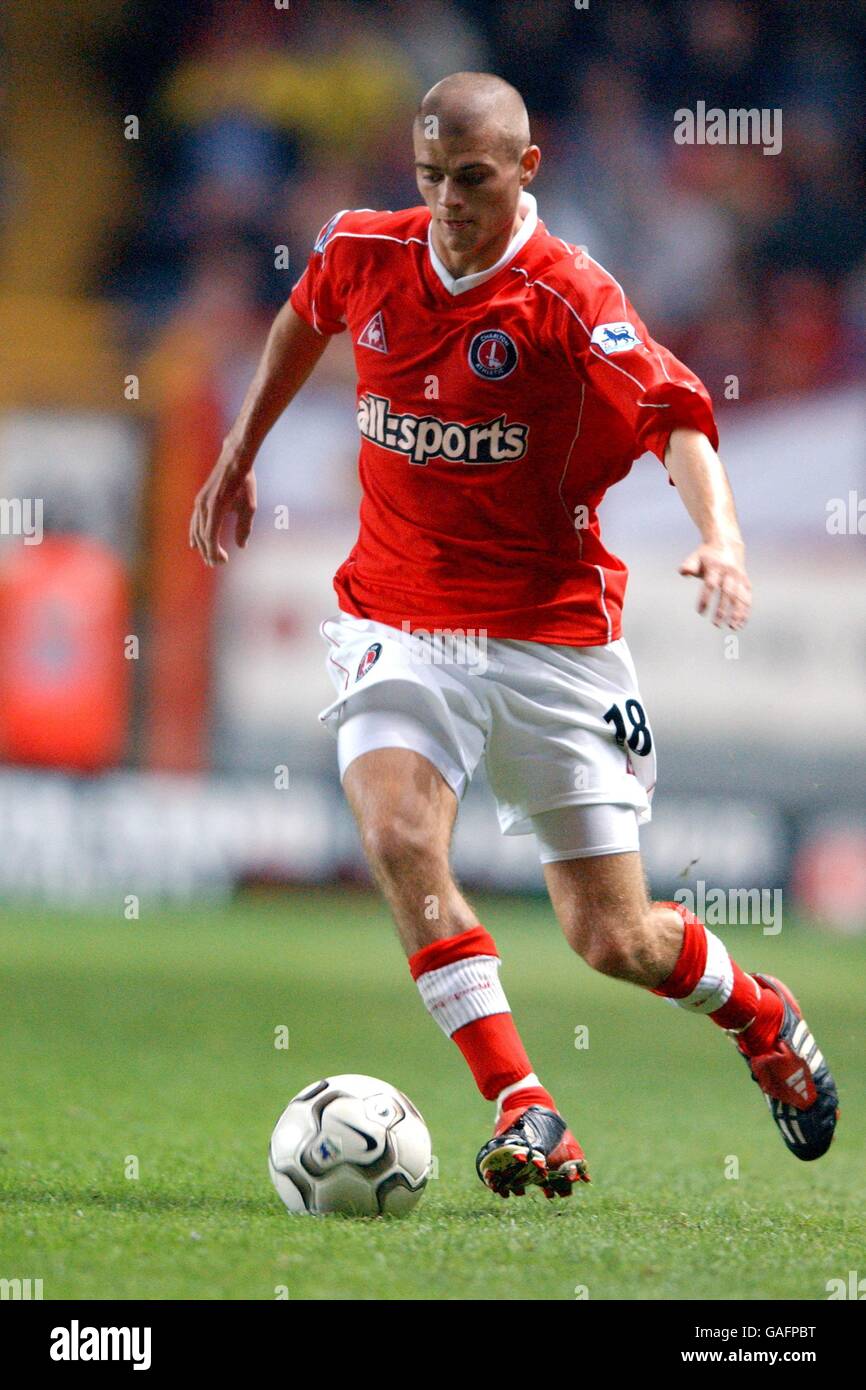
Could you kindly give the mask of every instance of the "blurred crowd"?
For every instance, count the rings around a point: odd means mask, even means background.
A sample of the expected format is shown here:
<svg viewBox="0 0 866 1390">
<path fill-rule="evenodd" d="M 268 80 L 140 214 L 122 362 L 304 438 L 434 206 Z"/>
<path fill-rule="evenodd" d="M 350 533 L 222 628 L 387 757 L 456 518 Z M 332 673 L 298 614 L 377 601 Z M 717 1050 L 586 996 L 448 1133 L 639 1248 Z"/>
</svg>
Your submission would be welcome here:
<svg viewBox="0 0 866 1390">
<path fill-rule="evenodd" d="M 99 287 L 130 305 L 142 339 L 154 340 L 180 318 L 199 320 L 231 354 L 250 352 L 303 267 L 318 228 L 344 207 L 398 208 L 419 203 L 411 159 L 410 120 L 423 92 L 444 74 L 461 69 L 495 71 L 522 90 L 544 161 L 534 187 L 543 221 L 557 235 L 584 245 L 623 282 L 650 330 L 695 368 L 718 399 L 730 374 L 737 375 L 741 399 L 763 399 L 854 378 L 866 360 L 866 220 L 863 216 L 866 5 L 862 0 L 594 0 L 580 8 L 569 0 L 289 0 L 285 3 L 193 2 L 134 7 L 103 55 L 117 103 L 138 99 L 144 135 L 133 150 L 140 200 L 99 274 Z M 702 101 L 709 107 L 781 109 L 782 152 L 765 155 L 760 145 L 685 145 L 674 141 L 674 112 Z"/>
</svg>

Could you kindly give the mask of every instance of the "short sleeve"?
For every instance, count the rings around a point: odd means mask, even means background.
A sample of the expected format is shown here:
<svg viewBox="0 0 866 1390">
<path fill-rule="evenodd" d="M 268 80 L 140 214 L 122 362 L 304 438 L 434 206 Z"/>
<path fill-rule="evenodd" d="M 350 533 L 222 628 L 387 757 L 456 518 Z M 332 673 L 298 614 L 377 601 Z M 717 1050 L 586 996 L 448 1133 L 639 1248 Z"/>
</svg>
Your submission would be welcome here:
<svg viewBox="0 0 866 1390">
<path fill-rule="evenodd" d="M 339 212 L 326 223 L 319 233 L 303 273 L 292 289 L 289 299 L 293 309 L 317 332 L 323 335 L 331 335 L 345 331 L 345 285 L 340 276 L 339 257 L 335 253 L 333 234 L 343 213 Z"/>
<path fill-rule="evenodd" d="M 714 448 L 718 447 L 718 433 L 710 396 L 700 379 L 651 336 L 618 282 L 593 261 L 586 288 L 573 303 L 568 295 L 570 356 L 589 385 L 620 415 L 633 432 L 636 454 L 649 450 L 663 462 L 670 432 L 683 426 L 704 432 Z"/>
</svg>

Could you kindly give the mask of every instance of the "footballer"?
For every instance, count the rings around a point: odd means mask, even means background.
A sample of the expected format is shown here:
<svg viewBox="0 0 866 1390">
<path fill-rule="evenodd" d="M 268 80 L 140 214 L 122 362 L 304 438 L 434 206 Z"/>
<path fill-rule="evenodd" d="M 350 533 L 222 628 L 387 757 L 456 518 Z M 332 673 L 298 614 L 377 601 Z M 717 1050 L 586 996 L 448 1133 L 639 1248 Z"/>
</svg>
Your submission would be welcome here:
<svg viewBox="0 0 866 1390">
<path fill-rule="evenodd" d="M 646 450 L 658 457 L 701 537 L 678 571 L 699 581 L 698 611 L 736 631 L 749 617 L 750 595 L 743 545 L 707 390 L 691 371 L 653 339 L 617 281 L 587 253 L 547 231 L 529 189 L 541 163 L 520 93 L 495 75 L 463 72 L 444 78 L 425 95 L 413 124 L 415 169 L 424 205 L 396 212 L 341 210 L 322 228 L 303 274 L 275 320 L 241 411 L 194 506 L 189 540 L 209 565 L 226 563 L 220 528 L 232 513 L 239 547 L 249 540 L 255 507 L 254 460 L 265 435 L 309 376 L 335 333 L 350 332 L 356 365 L 361 498 L 359 538 L 334 578 L 339 611 L 321 625 L 336 699 L 318 716 L 336 738 L 340 776 L 372 872 L 389 906 L 423 1003 L 442 1031 L 456 1042 L 483 1096 L 496 1103 L 494 1133 L 477 1154 L 476 1170 L 491 1190 L 505 1197 L 538 1185 L 547 1197 L 566 1196 L 589 1175 L 585 1155 L 528 1057 L 502 987 L 497 943 L 454 882 L 448 855 L 458 806 L 482 756 L 504 834 L 535 834 L 551 903 L 569 944 L 591 967 L 710 1018 L 739 1048 L 789 1150 L 803 1161 L 823 1156 L 832 1141 L 839 1110 L 834 1080 L 789 988 L 773 976 L 744 972 L 717 937 L 679 903 L 649 901 L 639 848 L 639 825 L 649 820 L 655 776 L 654 738 L 620 623 L 628 569 L 603 545 L 596 512 L 604 495 Z"/>
</svg>

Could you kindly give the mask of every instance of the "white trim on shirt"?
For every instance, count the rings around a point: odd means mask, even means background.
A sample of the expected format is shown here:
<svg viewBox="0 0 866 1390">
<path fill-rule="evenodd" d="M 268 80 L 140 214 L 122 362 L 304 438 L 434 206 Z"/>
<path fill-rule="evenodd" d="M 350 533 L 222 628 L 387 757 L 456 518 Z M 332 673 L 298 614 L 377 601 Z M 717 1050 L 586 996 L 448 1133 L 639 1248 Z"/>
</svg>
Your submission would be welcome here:
<svg viewBox="0 0 866 1390">
<path fill-rule="evenodd" d="M 505 251 L 495 264 L 488 268 L 472 274 L 459 277 L 452 276 L 434 250 L 432 238 L 432 217 L 428 233 L 428 247 L 432 267 L 447 291 L 454 296 L 476 287 L 493 276 L 507 264 L 523 247 L 535 231 L 538 223 L 537 203 L 534 196 L 523 189 L 518 207 L 525 210 L 521 227 L 515 234 Z"/>
</svg>

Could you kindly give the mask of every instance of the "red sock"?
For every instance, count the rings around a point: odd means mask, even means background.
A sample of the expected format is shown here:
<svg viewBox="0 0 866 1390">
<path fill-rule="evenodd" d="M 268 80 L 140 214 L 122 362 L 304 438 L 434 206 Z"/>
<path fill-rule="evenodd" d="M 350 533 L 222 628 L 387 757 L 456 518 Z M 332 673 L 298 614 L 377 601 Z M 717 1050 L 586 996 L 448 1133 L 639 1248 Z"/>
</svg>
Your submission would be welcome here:
<svg viewBox="0 0 866 1390">
<path fill-rule="evenodd" d="M 784 1015 L 784 1007 L 778 996 L 770 989 L 762 988 L 759 1012 L 752 1023 L 739 1031 L 738 1044 L 748 1056 L 756 1056 L 772 1050 L 777 1039 Z"/>
<path fill-rule="evenodd" d="M 708 1015 L 719 1027 L 739 1034 L 739 1041 L 750 1055 L 770 1050 L 781 1025 L 784 1010 L 781 1001 L 773 991 L 762 987 L 730 957 L 723 943 L 680 903 L 671 902 L 660 904 L 678 911 L 684 923 L 683 941 L 677 961 L 671 974 L 651 992 L 671 999 L 682 1007 Z"/>
<path fill-rule="evenodd" d="M 483 1096 L 495 1101 L 506 1088 L 513 1088 L 505 1099 L 508 1112 L 534 1103 L 556 1108 L 552 1097 L 538 1082 L 515 1025 L 498 976 L 500 960 L 493 937 L 480 925 L 458 934 L 429 944 L 409 957 L 409 967 L 429 1012 L 459 1047 Z"/>
</svg>

